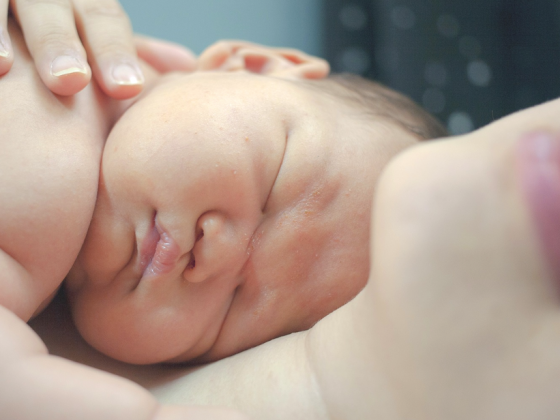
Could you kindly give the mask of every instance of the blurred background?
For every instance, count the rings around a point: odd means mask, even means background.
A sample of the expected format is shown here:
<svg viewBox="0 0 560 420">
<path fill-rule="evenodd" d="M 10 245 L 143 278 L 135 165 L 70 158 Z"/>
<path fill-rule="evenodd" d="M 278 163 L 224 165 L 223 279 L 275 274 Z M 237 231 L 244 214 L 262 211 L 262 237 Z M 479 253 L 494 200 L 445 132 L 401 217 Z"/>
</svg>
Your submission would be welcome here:
<svg viewBox="0 0 560 420">
<path fill-rule="evenodd" d="M 218 39 L 242 39 L 273 46 L 294 47 L 330 60 L 334 72 L 353 72 L 379 81 L 410 96 L 439 118 L 453 134 L 466 133 L 510 113 L 560 96 L 560 0 L 264 0 L 120 0 L 138 32 L 167 39 L 186 45 L 197 53 Z"/>
</svg>

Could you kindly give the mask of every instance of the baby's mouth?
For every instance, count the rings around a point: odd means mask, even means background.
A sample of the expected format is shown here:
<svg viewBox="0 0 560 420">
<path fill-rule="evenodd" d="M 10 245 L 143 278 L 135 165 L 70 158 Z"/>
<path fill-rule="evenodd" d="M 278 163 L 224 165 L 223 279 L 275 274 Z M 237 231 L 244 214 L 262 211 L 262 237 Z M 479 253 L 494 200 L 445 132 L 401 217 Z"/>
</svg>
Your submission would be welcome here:
<svg viewBox="0 0 560 420">
<path fill-rule="evenodd" d="M 151 277 L 166 274 L 173 270 L 180 255 L 180 250 L 177 244 L 169 234 L 161 230 L 154 221 L 153 225 L 142 241 L 141 245 L 139 262 L 140 266 L 140 270 L 143 274 L 142 277 Z"/>
</svg>

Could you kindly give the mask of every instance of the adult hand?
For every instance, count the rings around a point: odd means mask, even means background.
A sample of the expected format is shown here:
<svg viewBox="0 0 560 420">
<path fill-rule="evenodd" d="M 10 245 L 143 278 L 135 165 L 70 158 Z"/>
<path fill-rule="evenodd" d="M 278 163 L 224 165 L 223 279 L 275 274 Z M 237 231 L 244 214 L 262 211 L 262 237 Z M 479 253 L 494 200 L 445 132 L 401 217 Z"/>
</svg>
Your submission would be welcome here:
<svg viewBox="0 0 560 420">
<path fill-rule="evenodd" d="M 327 412 L 333 417 L 342 419 L 363 418 L 442 420 L 493 420 L 554 419 L 560 412 L 560 308 L 558 304 L 560 255 L 560 99 L 508 117 L 464 137 L 425 143 L 405 151 L 390 163 L 379 180 L 372 216 L 371 273 L 367 286 L 354 300 L 319 322 L 311 331 L 305 347 Z"/>
<path fill-rule="evenodd" d="M 116 99 L 125 99 L 133 97 L 143 89 L 144 77 L 138 63 L 135 43 L 139 43 L 142 53 L 149 58 L 156 58 L 156 62 L 167 61 L 169 65 L 165 69 L 182 70 L 193 68 L 195 59 L 191 52 L 171 44 L 147 40 L 135 41 L 129 19 L 117 0 L 0 0 L 0 10 L 8 10 L 8 5 L 21 26 L 28 48 L 35 62 L 39 75 L 47 87 L 57 95 L 72 95 L 78 92 L 88 84 L 93 76 L 101 88 L 107 95 Z M 14 59 L 7 29 L 7 13 L 0 16 L 0 75 L 9 71 Z"/>
<path fill-rule="evenodd" d="M 558 304 L 560 233 L 560 124 L 557 117 L 560 107 L 559 100 L 508 117 L 463 138 L 431 143 L 405 152 L 390 165 L 380 181 L 373 225 L 372 274 L 365 294 L 370 298 L 372 326 L 376 332 L 375 349 L 395 403 L 396 418 L 437 419 L 555 419 L 560 411 L 560 309 Z"/>
</svg>

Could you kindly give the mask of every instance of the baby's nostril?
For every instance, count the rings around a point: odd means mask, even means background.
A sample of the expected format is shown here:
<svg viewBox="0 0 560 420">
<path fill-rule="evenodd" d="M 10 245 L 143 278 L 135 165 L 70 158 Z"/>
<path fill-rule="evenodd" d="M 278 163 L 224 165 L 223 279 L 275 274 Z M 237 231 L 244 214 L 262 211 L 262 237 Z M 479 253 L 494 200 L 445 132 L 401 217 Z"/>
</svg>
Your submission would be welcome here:
<svg viewBox="0 0 560 420">
<path fill-rule="evenodd" d="M 197 232 L 196 237 L 196 241 L 200 240 L 204 235 L 204 233 L 203 229 L 199 229 Z"/>
<path fill-rule="evenodd" d="M 191 270 L 195 268 L 196 264 L 194 255 L 191 251 L 189 261 L 186 267 L 186 269 L 191 269 Z"/>
</svg>

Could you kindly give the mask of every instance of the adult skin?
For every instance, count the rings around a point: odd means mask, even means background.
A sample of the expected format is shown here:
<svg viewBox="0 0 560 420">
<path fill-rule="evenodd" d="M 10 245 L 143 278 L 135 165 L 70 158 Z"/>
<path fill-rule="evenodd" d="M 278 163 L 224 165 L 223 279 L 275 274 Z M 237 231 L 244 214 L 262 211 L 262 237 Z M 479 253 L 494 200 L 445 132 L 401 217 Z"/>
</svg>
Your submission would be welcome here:
<svg viewBox="0 0 560 420">
<path fill-rule="evenodd" d="M 23 30 L 28 51 L 34 61 L 38 74 L 44 83 L 50 90 L 59 95 L 73 95 L 88 85 L 93 74 L 98 84 L 107 95 L 119 99 L 129 98 L 139 94 L 145 80 L 135 51 L 130 21 L 117 0 L 44 0 L 39 2 L 24 0 L 0 0 L 0 74 L 8 72 L 19 52 L 11 46 L 10 36 L 12 32 L 7 25 L 8 6 Z"/>
<path fill-rule="evenodd" d="M 150 74 L 144 75 L 140 59 L 152 64 L 159 71 L 179 70 L 190 71 L 196 67 L 196 59 L 190 50 L 178 45 L 145 37 L 133 36 L 130 20 L 117 0 L 0 0 L 0 76 L 9 71 L 19 54 L 13 47 L 8 26 L 8 9 L 16 19 L 23 32 L 28 52 L 24 56 L 31 55 L 38 74 L 47 88 L 57 95 L 73 95 L 85 88 L 93 78 L 104 93 L 114 99 L 132 98 L 141 92 L 146 81 L 149 86 Z"/>
<path fill-rule="evenodd" d="M 122 365 L 105 365 L 147 385 L 162 402 L 232 405 L 257 418 L 354 419 L 361 418 L 446 420 L 451 419 L 556 419 L 560 410 L 560 322 L 557 275 L 553 262 L 558 259 L 558 201 L 550 199 L 560 197 L 560 119 L 560 99 L 507 117 L 471 134 L 449 141 L 443 140 L 416 146 L 398 155 L 386 169 L 378 185 L 372 219 L 371 273 L 367 287 L 352 301 L 319 322 L 311 330 L 283 337 L 185 375 L 181 368 L 141 368 L 125 372 Z M 78 351 L 72 356 L 99 365 L 103 359 Z"/>
</svg>

